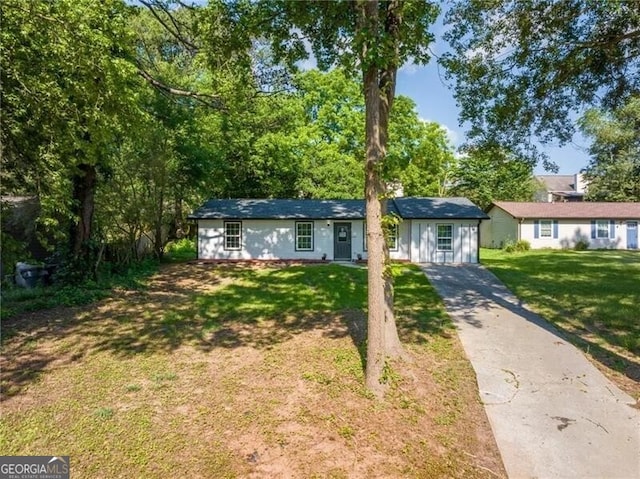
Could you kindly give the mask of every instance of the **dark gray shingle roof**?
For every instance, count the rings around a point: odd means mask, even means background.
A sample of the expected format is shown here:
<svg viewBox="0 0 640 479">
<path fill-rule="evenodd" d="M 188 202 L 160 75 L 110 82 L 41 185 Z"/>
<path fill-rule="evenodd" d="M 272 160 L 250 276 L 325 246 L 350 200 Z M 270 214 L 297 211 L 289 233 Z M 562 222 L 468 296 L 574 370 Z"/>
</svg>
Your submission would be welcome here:
<svg viewBox="0 0 640 479">
<path fill-rule="evenodd" d="M 188 219 L 319 219 L 352 220 L 365 218 L 365 201 L 360 199 L 348 200 L 277 199 L 213 199 L 208 201 L 190 215 Z M 390 213 L 394 213 L 405 219 L 484 219 L 489 217 L 481 210 L 465 198 L 411 198 L 396 198 L 388 202 L 388 209 Z"/>
<path fill-rule="evenodd" d="M 535 177 L 544 184 L 546 191 L 553 192 L 576 192 L 575 175 L 539 175 Z"/>
<path fill-rule="evenodd" d="M 212 199 L 196 210 L 188 217 L 192 219 L 329 219 L 364 219 L 364 202 L 360 200 L 340 200 L 280 199 Z"/>
<path fill-rule="evenodd" d="M 398 210 L 400 216 L 405 219 L 488 219 L 489 217 L 476 205 L 466 198 L 461 197 L 441 198 L 428 198 L 402 197 L 393 199 Z"/>
</svg>

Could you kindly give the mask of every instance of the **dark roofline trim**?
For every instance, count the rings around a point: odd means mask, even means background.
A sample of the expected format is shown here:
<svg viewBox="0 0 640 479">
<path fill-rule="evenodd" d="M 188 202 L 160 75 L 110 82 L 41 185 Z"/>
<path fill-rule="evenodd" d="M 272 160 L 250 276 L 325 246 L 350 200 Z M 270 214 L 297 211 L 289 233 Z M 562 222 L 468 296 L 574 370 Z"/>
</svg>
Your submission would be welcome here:
<svg viewBox="0 0 640 479">
<path fill-rule="evenodd" d="M 285 216 L 277 217 L 273 216 L 269 217 L 254 217 L 248 218 L 245 216 L 221 216 L 209 217 L 188 215 L 186 219 L 195 221 L 202 220 L 240 220 L 244 221 L 249 220 L 291 220 L 302 221 L 306 220 L 310 221 L 329 220 L 334 220 L 338 221 L 343 220 L 354 220 L 365 219 L 365 216 L 348 216 L 338 217 L 330 216 L 332 217 L 322 216 Z"/>
<path fill-rule="evenodd" d="M 207 202 L 186 217 L 190 220 L 304 220 L 366 220 L 366 207 L 364 199 L 335 200 L 306 200 L 284 199 L 280 200 L 244 199 L 214 199 Z M 388 200 L 388 212 L 406 220 L 481 220 L 490 218 L 482 210 L 466 198 L 433 198 L 406 197 Z"/>
</svg>

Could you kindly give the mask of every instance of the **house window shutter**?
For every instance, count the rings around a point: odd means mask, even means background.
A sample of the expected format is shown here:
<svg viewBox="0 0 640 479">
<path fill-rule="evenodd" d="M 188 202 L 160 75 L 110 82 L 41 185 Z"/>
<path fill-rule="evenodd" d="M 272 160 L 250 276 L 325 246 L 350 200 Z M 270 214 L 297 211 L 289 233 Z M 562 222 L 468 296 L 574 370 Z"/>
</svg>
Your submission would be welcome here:
<svg viewBox="0 0 640 479">
<path fill-rule="evenodd" d="M 556 239 L 558 238 L 558 222 L 557 220 L 553 220 L 553 238 Z"/>
<path fill-rule="evenodd" d="M 534 237 L 535 239 L 539 238 L 539 231 L 540 229 L 539 220 L 534 220 Z"/>
<path fill-rule="evenodd" d="M 610 236 L 609 234 L 610 239 L 614 239 L 615 237 L 615 222 L 614 220 L 610 220 Z"/>
<path fill-rule="evenodd" d="M 597 221 L 593 220 L 591 222 L 591 238 L 594 239 L 596 238 L 596 222 Z"/>
</svg>

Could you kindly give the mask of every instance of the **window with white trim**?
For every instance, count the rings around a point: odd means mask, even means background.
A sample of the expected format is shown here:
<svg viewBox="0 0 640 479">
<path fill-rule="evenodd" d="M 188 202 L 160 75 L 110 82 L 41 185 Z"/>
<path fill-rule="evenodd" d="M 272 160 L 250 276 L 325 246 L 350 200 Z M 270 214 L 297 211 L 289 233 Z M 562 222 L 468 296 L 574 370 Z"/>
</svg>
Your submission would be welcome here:
<svg viewBox="0 0 640 479">
<path fill-rule="evenodd" d="M 389 250 L 398 251 L 398 224 L 392 224 L 387 227 L 386 232 L 386 236 L 385 234 L 387 245 Z"/>
<path fill-rule="evenodd" d="M 363 221 L 363 251 L 367 251 L 367 227 L 366 221 Z"/>
<path fill-rule="evenodd" d="M 610 224 L 609 220 L 596 220 L 596 238 L 603 239 L 609 239 Z"/>
<path fill-rule="evenodd" d="M 553 237 L 553 221 L 551 220 L 540 220 L 539 223 L 540 233 L 540 237 L 543 238 L 549 238 Z"/>
<path fill-rule="evenodd" d="M 313 245 L 313 222 L 296 222 L 296 251 L 312 251 L 314 246 Z"/>
<path fill-rule="evenodd" d="M 453 251 L 453 224 L 437 224 L 437 251 Z"/>
<path fill-rule="evenodd" d="M 393 224 L 388 227 L 388 231 L 385 235 L 387 243 L 389 250 L 396 251 L 398 250 L 398 224 Z M 367 251 L 367 241 L 366 220 L 363 223 L 363 251 Z"/>
<path fill-rule="evenodd" d="M 238 221 L 229 221 L 224 223 L 224 250 L 241 250 L 241 237 L 242 223 Z"/>
</svg>

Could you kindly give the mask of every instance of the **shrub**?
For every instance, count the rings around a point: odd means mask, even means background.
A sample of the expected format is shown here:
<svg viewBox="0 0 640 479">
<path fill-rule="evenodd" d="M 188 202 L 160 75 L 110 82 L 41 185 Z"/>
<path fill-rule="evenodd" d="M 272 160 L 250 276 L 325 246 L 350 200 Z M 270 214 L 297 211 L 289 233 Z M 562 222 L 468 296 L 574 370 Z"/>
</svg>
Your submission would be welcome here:
<svg viewBox="0 0 640 479">
<path fill-rule="evenodd" d="M 583 251 L 588 249 L 590 244 L 588 240 L 584 239 L 579 239 L 574 246 L 574 250 L 579 251 Z"/>
<path fill-rule="evenodd" d="M 504 243 L 503 250 L 507 253 L 521 252 L 530 250 L 531 246 L 529 241 L 525 240 L 520 240 L 514 243 L 513 241 L 509 240 Z"/>
<path fill-rule="evenodd" d="M 197 257 L 196 248 L 194 239 L 183 238 L 168 244 L 165 250 L 167 254 L 165 259 L 172 262 L 176 262 L 192 260 Z"/>
<path fill-rule="evenodd" d="M 509 240 L 504 242 L 502 249 L 507 253 L 511 253 L 515 252 L 515 244 L 513 241 Z"/>
</svg>

